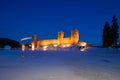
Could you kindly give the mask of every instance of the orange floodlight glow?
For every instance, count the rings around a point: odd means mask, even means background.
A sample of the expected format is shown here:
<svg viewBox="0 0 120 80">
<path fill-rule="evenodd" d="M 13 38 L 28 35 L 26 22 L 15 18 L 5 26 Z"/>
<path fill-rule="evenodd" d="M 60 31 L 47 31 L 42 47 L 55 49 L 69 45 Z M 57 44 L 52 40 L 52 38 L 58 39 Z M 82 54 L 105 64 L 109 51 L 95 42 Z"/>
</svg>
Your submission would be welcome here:
<svg viewBox="0 0 120 80">
<path fill-rule="evenodd" d="M 80 45 L 85 46 L 86 46 L 86 43 L 83 43 Z"/>
<path fill-rule="evenodd" d="M 64 48 L 67 46 L 63 45 L 61 46 Z"/>
<path fill-rule="evenodd" d="M 79 46 L 86 46 L 88 44 L 85 42 L 79 42 Z"/>
</svg>

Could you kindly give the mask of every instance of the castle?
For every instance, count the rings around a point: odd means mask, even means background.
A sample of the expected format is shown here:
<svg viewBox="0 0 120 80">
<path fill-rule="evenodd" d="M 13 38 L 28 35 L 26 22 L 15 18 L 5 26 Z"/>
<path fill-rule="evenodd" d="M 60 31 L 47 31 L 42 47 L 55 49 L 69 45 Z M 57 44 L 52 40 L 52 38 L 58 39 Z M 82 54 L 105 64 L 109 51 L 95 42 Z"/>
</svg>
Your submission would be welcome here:
<svg viewBox="0 0 120 80">
<path fill-rule="evenodd" d="M 23 44 L 21 46 L 23 51 L 26 49 L 24 48 L 28 48 L 26 47 L 31 48 L 31 50 L 39 49 L 46 50 L 49 48 L 55 49 L 54 48 L 56 49 L 56 47 L 62 47 L 62 48 L 66 47 L 70 47 L 74 44 L 78 45 L 76 46 L 85 47 L 89 45 L 89 44 L 85 42 L 80 41 L 79 43 L 79 31 L 77 30 L 72 30 L 71 33 L 70 37 L 64 37 L 64 32 L 60 31 L 62 32 L 58 32 L 58 37 L 55 39 L 51 39 L 39 40 L 37 36 L 36 35 L 32 36 L 32 41 L 31 43 L 27 45 Z M 24 40 L 31 39 L 31 38 L 25 38 L 21 39 Z M 50 47 L 51 46 L 53 47 Z"/>
<path fill-rule="evenodd" d="M 78 44 L 79 38 L 79 31 L 77 30 L 72 30 L 71 32 L 71 36 L 69 37 L 64 37 L 64 32 L 58 32 L 58 36 L 57 39 L 51 39 L 39 40 L 37 36 L 35 34 L 32 38 L 32 41 L 31 46 L 34 48 L 39 48 L 41 46 L 56 45 L 65 45 Z"/>
</svg>

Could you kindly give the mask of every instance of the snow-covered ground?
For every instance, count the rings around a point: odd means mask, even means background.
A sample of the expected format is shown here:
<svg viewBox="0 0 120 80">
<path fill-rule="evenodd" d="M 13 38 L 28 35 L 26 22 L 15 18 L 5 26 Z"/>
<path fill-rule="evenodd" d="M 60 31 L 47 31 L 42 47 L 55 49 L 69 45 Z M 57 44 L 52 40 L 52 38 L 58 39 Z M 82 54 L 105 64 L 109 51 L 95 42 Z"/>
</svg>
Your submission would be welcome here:
<svg viewBox="0 0 120 80">
<path fill-rule="evenodd" d="M 115 49 L 107 48 L 109 49 L 103 48 L 105 49 L 99 48 L 89 48 L 85 51 L 73 50 L 68 50 L 50 51 L 42 51 L 36 50 L 38 51 L 33 51 L 27 50 L 23 52 L 20 50 L 0 50 L 0 80 L 120 80 L 120 49 Z"/>
</svg>

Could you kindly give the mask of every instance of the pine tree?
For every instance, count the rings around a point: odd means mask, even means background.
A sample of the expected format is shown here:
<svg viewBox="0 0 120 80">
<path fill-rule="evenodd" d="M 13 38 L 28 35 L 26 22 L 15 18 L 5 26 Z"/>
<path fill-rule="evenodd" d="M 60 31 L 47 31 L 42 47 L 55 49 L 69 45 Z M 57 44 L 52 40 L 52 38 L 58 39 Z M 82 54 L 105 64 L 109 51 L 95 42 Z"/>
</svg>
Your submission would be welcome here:
<svg viewBox="0 0 120 80">
<path fill-rule="evenodd" d="M 112 35 L 111 33 L 112 38 L 111 36 L 112 44 L 113 46 L 117 46 L 119 35 L 119 29 L 118 31 L 119 27 L 117 21 L 117 20 L 116 16 L 113 16 L 112 21 Z"/>
<path fill-rule="evenodd" d="M 110 23 L 106 21 L 104 26 L 102 38 L 103 43 L 103 47 L 110 47 L 111 45 L 111 28 L 109 24 Z"/>
</svg>

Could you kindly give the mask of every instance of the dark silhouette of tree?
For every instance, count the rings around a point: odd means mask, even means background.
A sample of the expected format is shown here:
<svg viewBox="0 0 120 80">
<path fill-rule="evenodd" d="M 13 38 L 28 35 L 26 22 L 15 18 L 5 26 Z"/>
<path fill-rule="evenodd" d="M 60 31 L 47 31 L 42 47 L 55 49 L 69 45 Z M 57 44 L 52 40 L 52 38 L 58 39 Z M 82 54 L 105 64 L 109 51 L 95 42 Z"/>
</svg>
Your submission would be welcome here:
<svg viewBox="0 0 120 80">
<path fill-rule="evenodd" d="M 103 43 L 103 47 L 110 47 L 111 45 L 111 28 L 109 22 L 106 21 L 104 26 L 102 38 Z"/>
<path fill-rule="evenodd" d="M 112 44 L 113 46 L 117 46 L 119 35 L 119 29 L 118 31 L 119 27 L 117 21 L 117 20 L 116 16 L 113 16 L 112 19 L 112 29 L 111 33 L 112 31 L 111 38 Z"/>
<path fill-rule="evenodd" d="M 106 21 L 104 26 L 102 38 L 103 43 L 103 47 L 116 47 L 120 44 L 118 44 L 119 34 L 119 26 L 118 25 L 116 16 L 113 16 L 112 19 L 112 23 L 111 28 L 108 22 Z"/>
</svg>

